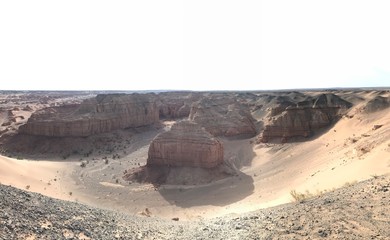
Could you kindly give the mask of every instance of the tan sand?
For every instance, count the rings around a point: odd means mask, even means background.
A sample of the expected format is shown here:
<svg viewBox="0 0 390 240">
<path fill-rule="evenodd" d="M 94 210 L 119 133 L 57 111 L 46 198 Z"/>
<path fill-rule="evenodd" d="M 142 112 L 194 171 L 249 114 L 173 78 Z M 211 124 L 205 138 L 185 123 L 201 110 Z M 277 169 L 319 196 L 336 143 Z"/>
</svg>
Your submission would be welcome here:
<svg viewBox="0 0 390 240">
<path fill-rule="evenodd" d="M 75 164 L 67 162 L 63 163 L 59 162 L 39 161 L 19 160 L 2 156 L 0 156 L 0 182 L 5 185 L 10 185 L 21 189 L 25 189 L 29 191 L 41 193 L 48 196 L 65 200 L 74 200 L 69 187 L 69 180 L 66 176 L 68 172 L 72 169 Z"/>
</svg>

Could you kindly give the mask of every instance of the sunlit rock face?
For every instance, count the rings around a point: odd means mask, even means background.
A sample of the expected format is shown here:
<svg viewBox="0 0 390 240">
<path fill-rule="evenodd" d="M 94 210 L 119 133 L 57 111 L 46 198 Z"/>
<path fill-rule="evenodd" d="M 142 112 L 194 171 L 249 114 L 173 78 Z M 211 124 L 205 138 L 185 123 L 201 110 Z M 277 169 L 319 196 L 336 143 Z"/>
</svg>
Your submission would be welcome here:
<svg viewBox="0 0 390 240">
<path fill-rule="evenodd" d="M 219 165 L 223 162 L 223 146 L 221 142 L 196 123 L 189 121 L 182 121 L 173 125 L 170 131 L 159 134 L 151 143 L 149 148 L 147 164 L 149 166 L 164 166 L 187 167 L 213 168 Z"/>
<path fill-rule="evenodd" d="M 328 126 L 338 120 L 343 113 L 352 106 L 352 104 L 333 94 L 323 94 L 315 98 L 302 102 L 297 103 L 295 106 L 289 106 L 281 110 L 279 109 L 277 114 L 275 114 L 266 122 L 263 130 L 259 137 L 259 142 L 267 142 L 272 139 L 279 139 L 283 142 L 285 142 L 292 138 L 299 137 L 308 137 L 312 135 L 314 131 Z"/>
<path fill-rule="evenodd" d="M 158 110 L 154 98 L 144 94 L 103 94 L 91 99 L 84 100 L 81 104 L 46 108 L 36 112 L 31 117 L 26 124 L 20 127 L 20 132 L 33 135 L 50 136 L 64 137 L 69 136 L 81 136 L 83 137 L 115 130 L 120 129 L 150 125 L 159 121 Z"/>
</svg>

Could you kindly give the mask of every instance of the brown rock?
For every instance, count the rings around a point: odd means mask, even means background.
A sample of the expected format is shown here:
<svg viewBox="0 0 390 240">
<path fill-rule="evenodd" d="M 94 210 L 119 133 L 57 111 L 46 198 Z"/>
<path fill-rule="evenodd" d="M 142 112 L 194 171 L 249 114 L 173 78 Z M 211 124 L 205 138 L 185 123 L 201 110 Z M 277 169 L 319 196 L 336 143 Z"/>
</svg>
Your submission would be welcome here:
<svg viewBox="0 0 390 240">
<path fill-rule="evenodd" d="M 300 102 L 295 106 L 286 107 L 284 111 L 277 115 L 272 117 L 266 123 L 263 131 L 259 138 L 259 142 L 267 142 L 271 139 L 276 138 L 280 138 L 283 143 L 288 141 L 288 139 L 295 137 L 308 137 L 313 134 L 314 131 L 328 126 L 338 119 L 346 110 L 353 105 L 333 94 L 323 94 L 318 97 L 304 102 Z"/>
<path fill-rule="evenodd" d="M 154 100 L 151 100 L 150 95 L 134 94 L 129 95 L 123 94 L 104 94 L 84 101 L 80 104 L 46 108 L 34 113 L 25 125 L 20 127 L 20 132 L 33 135 L 52 136 L 85 136 L 112 131 L 112 130 L 143 126 L 149 125 L 158 122 L 158 111 Z"/>
<path fill-rule="evenodd" d="M 149 166 L 164 166 L 187 167 L 191 167 L 212 168 L 217 166 L 223 162 L 223 146 L 221 142 L 206 131 L 196 123 L 188 121 L 182 121 L 173 125 L 170 131 L 159 134 L 152 142 L 149 148 L 147 164 Z"/>
<path fill-rule="evenodd" d="M 205 98 L 193 104 L 191 108 L 189 119 L 201 125 L 214 136 L 235 137 L 251 137 L 255 136 L 257 132 L 253 121 L 255 121 L 251 115 L 248 107 L 232 99 L 220 97 L 222 98 L 213 97 L 215 98 Z"/>
<path fill-rule="evenodd" d="M 162 93 L 158 94 L 158 98 L 157 105 L 159 109 L 159 115 L 161 119 L 165 118 L 170 119 L 182 118 L 186 118 L 189 116 L 192 103 L 199 100 L 202 95 L 198 93 L 174 92 L 170 92 L 168 93 Z"/>
</svg>

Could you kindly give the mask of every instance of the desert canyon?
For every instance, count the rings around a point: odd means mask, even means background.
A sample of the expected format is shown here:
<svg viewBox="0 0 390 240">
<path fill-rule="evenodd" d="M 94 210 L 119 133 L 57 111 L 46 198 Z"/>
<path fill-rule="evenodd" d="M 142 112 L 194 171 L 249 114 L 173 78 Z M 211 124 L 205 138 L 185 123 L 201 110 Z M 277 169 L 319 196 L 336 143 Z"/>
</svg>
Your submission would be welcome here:
<svg viewBox="0 0 390 240">
<path fill-rule="evenodd" d="M 322 239 L 389 239 L 390 233 L 390 89 L 346 89 L 236 92 L 66 92 L 0 91 L 0 239 Z"/>
</svg>

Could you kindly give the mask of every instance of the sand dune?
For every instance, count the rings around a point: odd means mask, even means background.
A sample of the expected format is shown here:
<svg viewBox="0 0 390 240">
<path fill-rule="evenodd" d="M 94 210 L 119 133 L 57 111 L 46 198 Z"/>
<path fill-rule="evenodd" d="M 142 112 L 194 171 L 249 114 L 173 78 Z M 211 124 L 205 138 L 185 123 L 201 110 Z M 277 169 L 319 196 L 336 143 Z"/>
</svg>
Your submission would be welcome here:
<svg viewBox="0 0 390 240">
<path fill-rule="evenodd" d="M 67 163 L 47 161 L 37 161 L 21 160 L 0 156 L 0 182 L 5 185 L 10 185 L 18 188 L 41 193 L 48 196 L 65 200 L 74 200 L 70 194 L 71 191 L 69 187 L 69 179 L 67 175 L 71 170 L 75 163 Z"/>
</svg>

